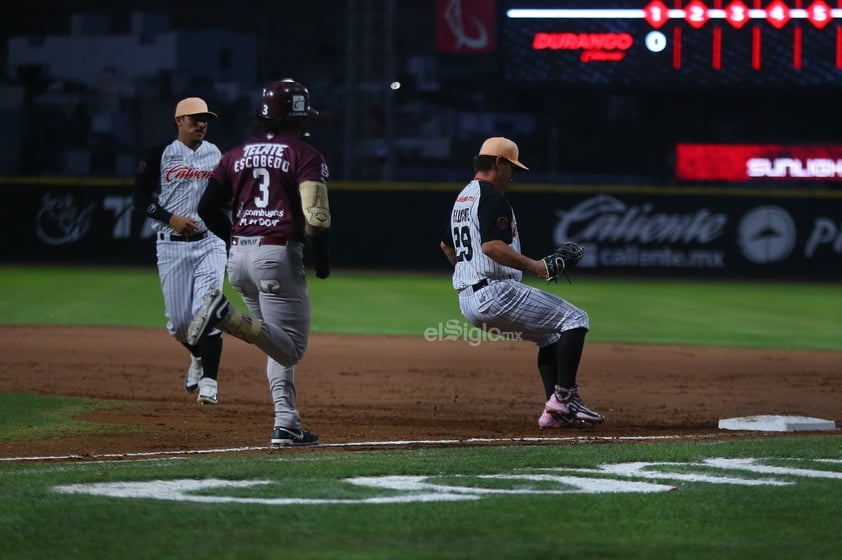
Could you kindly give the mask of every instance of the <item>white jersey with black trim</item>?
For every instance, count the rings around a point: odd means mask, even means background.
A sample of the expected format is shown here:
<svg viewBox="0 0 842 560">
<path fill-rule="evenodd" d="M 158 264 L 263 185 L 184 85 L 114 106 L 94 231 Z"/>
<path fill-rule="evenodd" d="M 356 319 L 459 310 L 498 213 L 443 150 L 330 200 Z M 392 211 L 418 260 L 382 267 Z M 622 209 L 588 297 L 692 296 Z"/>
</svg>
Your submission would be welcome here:
<svg viewBox="0 0 842 560">
<path fill-rule="evenodd" d="M 198 214 L 198 204 L 207 186 L 209 178 L 221 159 L 221 150 L 214 144 L 204 140 L 195 151 L 177 139 L 165 147 L 161 156 L 159 205 L 170 213 L 194 219 L 199 225 L 199 232 L 207 229 Z M 160 231 L 172 233 L 172 229 L 166 224 L 155 222 L 152 226 Z"/>
<path fill-rule="evenodd" d="M 482 243 L 496 239 L 503 240 L 519 254 L 521 250 L 515 215 L 504 193 L 497 191 L 491 183 L 474 179 L 459 193 L 454 204 L 450 220 L 450 233 L 455 251 L 456 261 L 453 277 L 453 287 L 460 291 L 483 280 L 511 280 L 522 281 L 522 271 L 499 264 L 482 252 Z"/>
</svg>

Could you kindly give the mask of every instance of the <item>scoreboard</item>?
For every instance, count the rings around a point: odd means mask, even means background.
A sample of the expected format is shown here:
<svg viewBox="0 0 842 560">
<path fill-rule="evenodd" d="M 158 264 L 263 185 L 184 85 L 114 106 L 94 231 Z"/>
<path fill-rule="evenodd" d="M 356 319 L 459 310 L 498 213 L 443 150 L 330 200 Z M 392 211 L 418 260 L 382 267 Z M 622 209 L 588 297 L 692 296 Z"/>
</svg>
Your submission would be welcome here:
<svg viewBox="0 0 842 560">
<path fill-rule="evenodd" d="M 750 89 L 842 89 L 842 0 L 510 0 L 505 2 L 500 30 L 500 59 L 504 80 L 524 85 L 591 86 L 627 89 Z"/>
</svg>

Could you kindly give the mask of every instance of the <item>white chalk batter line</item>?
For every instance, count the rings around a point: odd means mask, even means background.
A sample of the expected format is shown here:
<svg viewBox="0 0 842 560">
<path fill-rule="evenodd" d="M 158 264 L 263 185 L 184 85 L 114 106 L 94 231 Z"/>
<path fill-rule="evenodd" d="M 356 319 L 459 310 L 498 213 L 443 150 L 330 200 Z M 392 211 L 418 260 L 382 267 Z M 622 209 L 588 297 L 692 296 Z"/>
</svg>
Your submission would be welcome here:
<svg viewBox="0 0 842 560">
<path fill-rule="evenodd" d="M 720 437 L 721 434 L 690 436 L 675 435 L 653 436 L 582 436 L 558 437 L 489 438 L 450 439 L 440 440 L 404 440 L 337 443 L 320 443 L 310 448 L 335 448 L 431 445 L 461 445 L 479 443 L 534 443 L 571 442 L 586 443 L 596 441 L 651 441 L 658 440 L 711 438 Z M 248 451 L 283 451 L 287 447 L 275 448 L 264 446 L 240 447 L 194 450 L 114 453 L 87 455 L 36 456 L 22 457 L 0 457 L 0 461 L 61 461 L 83 459 L 106 459 L 145 458 L 152 457 L 234 453 Z"/>
</svg>

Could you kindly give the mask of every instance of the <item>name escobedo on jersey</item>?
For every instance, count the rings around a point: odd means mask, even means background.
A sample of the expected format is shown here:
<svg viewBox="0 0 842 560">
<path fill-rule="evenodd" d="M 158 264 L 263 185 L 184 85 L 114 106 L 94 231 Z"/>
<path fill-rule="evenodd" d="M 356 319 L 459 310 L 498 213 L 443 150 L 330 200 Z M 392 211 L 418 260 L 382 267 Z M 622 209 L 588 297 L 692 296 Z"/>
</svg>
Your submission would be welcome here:
<svg viewBox="0 0 842 560">
<path fill-rule="evenodd" d="M 233 163 L 234 172 L 239 172 L 245 169 L 254 168 L 264 168 L 279 169 L 285 172 L 290 170 L 290 162 L 284 157 L 289 145 L 274 143 L 246 144 L 243 149 L 243 157 Z M 284 209 L 269 210 L 261 208 L 244 209 L 237 217 L 240 225 L 276 226 L 284 215 Z"/>
<path fill-rule="evenodd" d="M 243 149 L 243 157 L 237 160 L 233 164 L 233 168 L 234 172 L 239 172 L 247 168 L 265 168 L 280 169 L 285 172 L 289 171 L 290 167 L 290 163 L 285 157 L 285 153 L 289 145 L 274 143 L 246 144 Z"/>
</svg>

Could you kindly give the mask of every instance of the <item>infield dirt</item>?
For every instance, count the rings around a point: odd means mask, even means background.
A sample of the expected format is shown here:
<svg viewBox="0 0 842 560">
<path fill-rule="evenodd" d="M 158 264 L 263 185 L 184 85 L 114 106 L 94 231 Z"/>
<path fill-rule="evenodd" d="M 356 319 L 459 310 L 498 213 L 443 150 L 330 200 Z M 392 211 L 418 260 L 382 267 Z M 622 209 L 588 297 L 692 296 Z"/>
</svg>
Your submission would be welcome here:
<svg viewBox="0 0 842 560">
<path fill-rule="evenodd" d="M 586 343 L 578 378 L 584 402 L 607 416 L 604 424 L 587 428 L 540 430 L 536 424 L 545 400 L 536 368 L 536 347 L 526 342 L 427 341 L 422 337 L 354 336 L 313 334 L 305 357 L 297 367 L 298 403 L 305 427 L 318 434 L 323 443 L 586 436 L 609 442 L 612 437 L 699 436 L 743 437 L 743 433 L 718 430 L 718 419 L 759 414 L 806 415 L 842 422 L 842 353 L 595 343 Z M 114 429 L 98 435 L 0 443 L 0 457 L 95 456 L 143 452 L 173 452 L 236 447 L 267 447 L 274 418 L 265 373 L 266 356 L 258 349 L 230 336 L 225 339 L 219 382 L 219 405 L 201 406 L 182 388 L 189 355 L 162 330 L 80 327 L 1 326 L 0 331 L 0 392 L 18 392 L 128 401 L 125 407 L 91 413 L 79 419 L 116 425 Z"/>
</svg>

